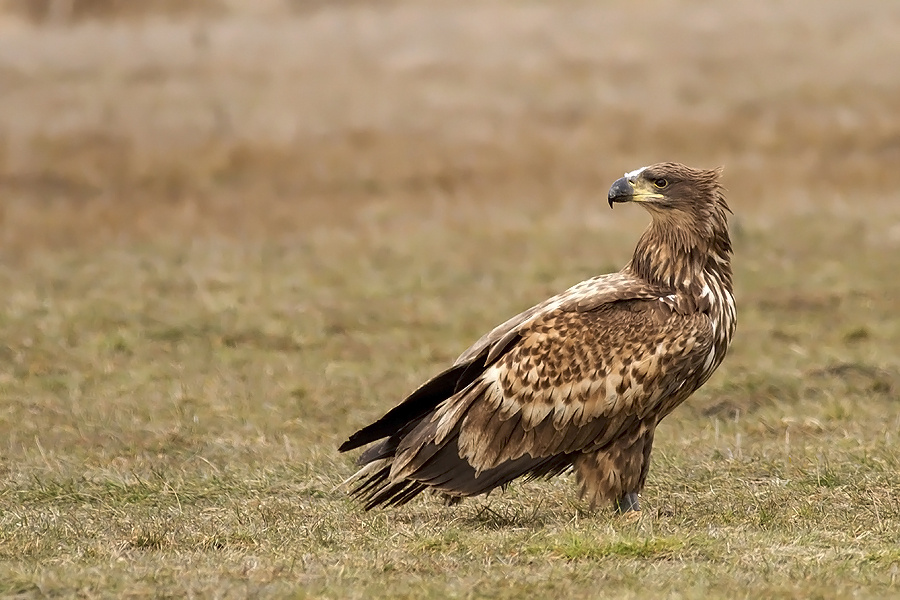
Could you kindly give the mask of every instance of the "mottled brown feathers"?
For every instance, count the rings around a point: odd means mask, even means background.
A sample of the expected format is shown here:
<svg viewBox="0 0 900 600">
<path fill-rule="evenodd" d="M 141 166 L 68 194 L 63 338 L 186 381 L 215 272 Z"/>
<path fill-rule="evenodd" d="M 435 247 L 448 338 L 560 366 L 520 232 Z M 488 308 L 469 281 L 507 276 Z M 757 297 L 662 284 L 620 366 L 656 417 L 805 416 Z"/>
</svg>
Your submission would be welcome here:
<svg viewBox="0 0 900 600">
<path fill-rule="evenodd" d="M 522 476 L 551 476 L 574 468 L 583 495 L 592 505 L 629 496 L 635 509 L 647 476 L 654 432 L 657 423 L 705 382 L 723 359 L 734 332 L 736 320 L 730 268 L 731 246 L 727 229 L 728 208 L 718 181 L 719 171 L 702 171 L 668 162 L 627 173 L 610 191 L 610 202 L 638 201 L 650 211 L 653 220 L 638 242 L 632 261 L 620 272 L 588 279 L 508 320 L 474 343 L 448 370 L 429 381 L 378 421 L 354 434 L 340 449 L 347 450 L 381 440 L 362 454 L 354 491 L 368 506 L 402 504 L 428 488 L 453 499 L 485 493 Z"/>
</svg>

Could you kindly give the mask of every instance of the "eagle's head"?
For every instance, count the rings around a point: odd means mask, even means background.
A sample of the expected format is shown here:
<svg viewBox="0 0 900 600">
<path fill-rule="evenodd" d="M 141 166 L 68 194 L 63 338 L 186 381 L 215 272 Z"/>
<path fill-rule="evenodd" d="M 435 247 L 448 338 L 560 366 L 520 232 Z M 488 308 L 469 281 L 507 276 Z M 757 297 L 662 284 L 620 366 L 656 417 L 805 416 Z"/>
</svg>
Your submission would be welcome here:
<svg viewBox="0 0 900 600">
<path fill-rule="evenodd" d="M 608 193 L 608 201 L 611 208 L 614 203 L 639 202 L 655 216 L 672 211 L 681 211 L 694 213 L 716 208 L 722 195 L 719 180 L 721 169 L 709 170 L 696 169 L 677 163 L 659 163 L 634 170 L 614 182 Z"/>
<path fill-rule="evenodd" d="M 721 169 L 709 170 L 697 169 L 674 163 L 659 163 L 632 171 L 614 182 L 609 191 L 608 198 L 610 206 L 618 202 L 638 202 L 651 213 L 652 222 L 638 242 L 630 267 L 641 277 L 668 285 L 674 282 L 696 281 L 694 274 L 703 271 L 712 260 L 722 272 L 721 278 L 730 282 L 730 269 L 729 260 L 732 250 L 728 229 L 728 207 L 719 180 Z"/>
</svg>

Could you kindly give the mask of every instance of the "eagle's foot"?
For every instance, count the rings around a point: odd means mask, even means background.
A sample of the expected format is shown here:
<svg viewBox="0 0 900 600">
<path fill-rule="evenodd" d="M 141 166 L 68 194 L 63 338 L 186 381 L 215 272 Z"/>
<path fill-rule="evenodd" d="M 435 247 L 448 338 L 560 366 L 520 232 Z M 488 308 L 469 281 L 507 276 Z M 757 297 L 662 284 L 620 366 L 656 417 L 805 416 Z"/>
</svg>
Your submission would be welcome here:
<svg viewBox="0 0 900 600">
<path fill-rule="evenodd" d="M 633 512 L 639 512 L 641 509 L 639 503 L 638 493 L 634 492 L 630 492 L 622 495 L 615 503 L 615 509 L 618 514 L 623 514 Z"/>
</svg>

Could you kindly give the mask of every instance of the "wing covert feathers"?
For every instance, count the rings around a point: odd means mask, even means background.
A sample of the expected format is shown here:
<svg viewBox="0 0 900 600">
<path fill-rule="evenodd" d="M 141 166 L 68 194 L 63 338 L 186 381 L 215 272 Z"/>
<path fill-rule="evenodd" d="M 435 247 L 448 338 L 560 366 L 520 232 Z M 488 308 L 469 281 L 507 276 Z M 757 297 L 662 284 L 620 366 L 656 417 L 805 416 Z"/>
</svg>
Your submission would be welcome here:
<svg viewBox="0 0 900 600">
<path fill-rule="evenodd" d="M 651 285 L 627 273 L 619 272 L 592 278 L 575 285 L 564 292 L 548 299 L 511 318 L 480 338 L 457 359 L 456 364 L 466 362 L 488 350 L 488 362 L 492 362 L 506 347 L 516 332 L 544 314 L 560 308 L 571 311 L 589 311 L 609 303 L 627 299 L 646 299 L 657 298 L 665 294 L 665 288 Z"/>
</svg>

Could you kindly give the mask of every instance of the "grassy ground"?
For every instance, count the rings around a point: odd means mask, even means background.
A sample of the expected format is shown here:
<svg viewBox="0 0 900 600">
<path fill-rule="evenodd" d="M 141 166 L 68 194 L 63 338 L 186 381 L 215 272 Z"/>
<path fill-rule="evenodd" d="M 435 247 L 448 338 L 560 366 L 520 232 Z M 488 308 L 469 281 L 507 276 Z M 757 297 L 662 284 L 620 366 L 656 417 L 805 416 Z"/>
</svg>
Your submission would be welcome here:
<svg viewBox="0 0 900 600">
<path fill-rule="evenodd" d="M 900 319 L 896 310 L 900 291 L 900 79 L 895 75 L 900 7 L 891 1 L 708 4 L 699 1 L 546 5 L 514 2 L 361 4 L 201 2 L 163 14 L 116 13 L 124 4 L 84 0 L 54 19 L 11 2 L 0 15 L 0 399 L 0 596 L 427 597 L 890 597 L 900 595 Z M 586 511 L 570 478 L 513 485 L 505 492 L 448 509 L 429 497 L 398 510 L 365 513 L 334 486 L 353 471 L 352 456 L 337 455 L 336 445 L 451 360 L 490 326 L 584 277 L 617 269 L 626 261 L 647 217 L 637 207 L 606 208 L 606 188 L 622 172 L 663 158 L 725 168 L 734 219 L 739 329 L 731 354 L 714 378 L 660 427 L 642 517 L 635 522 Z"/>
</svg>

